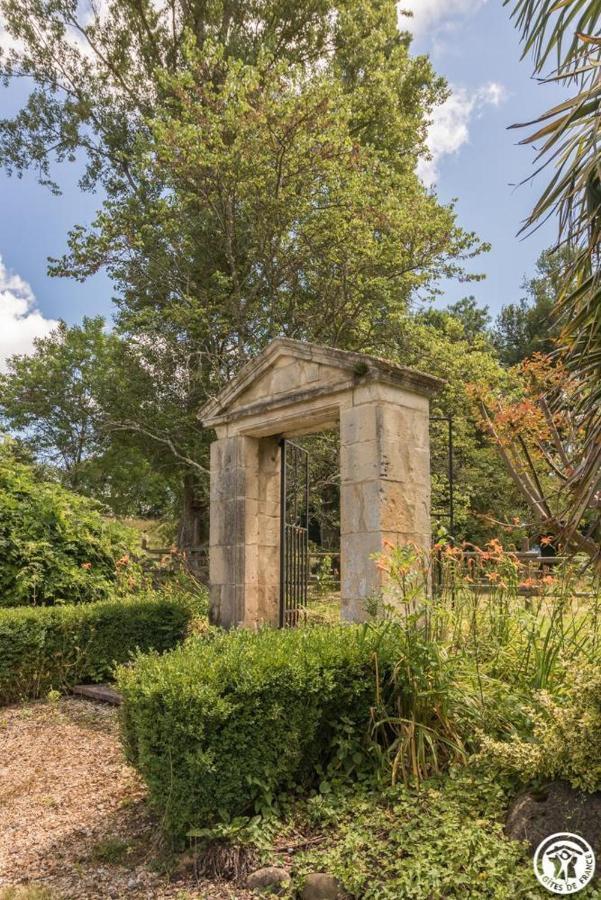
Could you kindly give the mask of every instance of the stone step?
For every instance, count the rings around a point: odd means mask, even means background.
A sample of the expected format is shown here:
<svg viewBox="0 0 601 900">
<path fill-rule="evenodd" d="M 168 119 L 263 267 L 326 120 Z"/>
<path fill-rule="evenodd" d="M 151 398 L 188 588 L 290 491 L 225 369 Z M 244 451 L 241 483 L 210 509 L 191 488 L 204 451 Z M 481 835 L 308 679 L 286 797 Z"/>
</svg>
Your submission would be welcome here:
<svg viewBox="0 0 601 900">
<path fill-rule="evenodd" d="M 98 684 L 82 684 L 74 686 L 71 692 L 75 695 L 90 700 L 106 703 L 117 706 L 122 703 L 122 697 L 115 689 L 108 685 Z"/>
</svg>

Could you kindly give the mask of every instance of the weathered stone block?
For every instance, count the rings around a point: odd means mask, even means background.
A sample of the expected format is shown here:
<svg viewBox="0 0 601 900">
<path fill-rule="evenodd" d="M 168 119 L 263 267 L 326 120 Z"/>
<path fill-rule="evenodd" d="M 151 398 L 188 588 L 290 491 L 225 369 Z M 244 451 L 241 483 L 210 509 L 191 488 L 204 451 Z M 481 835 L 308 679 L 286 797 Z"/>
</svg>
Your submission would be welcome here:
<svg viewBox="0 0 601 900">
<path fill-rule="evenodd" d="M 380 403 L 387 403 L 404 408 L 424 411 L 429 411 L 429 399 L 412 390 L 400 389 L 396 386 L 372 380 L 357 386 L 353 392 L 353 398 L 354 406 L 370 405 Z"/>
<path fill-rule="evenodd" d="M 280 894 L 285 892 L 289 886 L 291 881 L 289 873 L 286 869 L 278 867 L 271 866 L 259 869 L 251 873 L 247 879 L 247 887 L 254 892 L 273 894 Z"/>
<path fill-rule="evenodd" d="M 212 510 L 213 514 L 210 523 L 210 546 L 227 546 L 237 543 L 245 543 L 245 502 L 240 499 L 225 500 L 219 504 L 213 504 Z"/>
<path fill-rule="evenodd" d="M 428 410 L 412 409 L 388 403 L 382 403 L 377 406 L 378 426 L 378 433 L 384 436 L 384 440 L 401 440 L 404 446 L 411 448 L 427 448 L 429 444 L 429 415 Z"/>
<path fill-rule="evenodd" d="M 364 621 L 366 617 L 366 602 L 380 591 L 381 583 L 381 575 L 372 556 L 382 551 L 382 540 L 379 532 L 349 534 L 344 537 L 344 552 L 341 559 L 341 580 L 342 618 L 347 621 Z"/>
<path fill-rule="evenodd" d="M 430 530 L 429 510 L 421 495 L 421 491 L 416 489 L 415 485 L 403 482 L 387 481 L 380 482 L 380 512 L 379 523 L 381 530 L 391 532 L 403 533 Z"/>
<path fill-rule="evenodd" d="M 211 603 L 210 612 L 211 623 L 222 627 L 235 627 L 244 624 L 244 593 L 239 585 L 228 584 L 224 585 L 211 585 L 210 598 Z"/>
<path fill-rule="evenodd" d="M 297 391 L 304 386 L 316 381 L 319 376 L 319 367 L 314 363 L 302 361 L 288 360 L 287 364 L 280 367 L 276 367 L 273 372 L 271 382 L 271 393 L 275 395 L 287 392 Z"/>
<path fill-rule="evenodd" d="M 382 475 L 383 462 L 377 442 L 374 440 L 349 443 L 342 443 L 340 447 L 340 479 L 342 484 L 375 480 Z"/>
<path fill-rule="evenodd" d="M 375 406 L 362 406 L 360 407 L 353 407 L 341 412 L 340 419 L 340 434 L 341 446 L 366 441 L 375 441 L 377 437 L 377 415 Z"/>
<path fill-rule="evenodd" d="M 358 482 L 346 482 L 341 485 L 341 535 L 371 532 L 377 532 L 380 528 L 382 502 L 384 489 L 380 480 Z"/>
<path fill-rule="evenodd" d="M 329 873 L 311 873 L 306 877 L 301 896 L 301 900 L 337 900 L 343 896 L 343 892 L 337 879 Z"/>
</svg>

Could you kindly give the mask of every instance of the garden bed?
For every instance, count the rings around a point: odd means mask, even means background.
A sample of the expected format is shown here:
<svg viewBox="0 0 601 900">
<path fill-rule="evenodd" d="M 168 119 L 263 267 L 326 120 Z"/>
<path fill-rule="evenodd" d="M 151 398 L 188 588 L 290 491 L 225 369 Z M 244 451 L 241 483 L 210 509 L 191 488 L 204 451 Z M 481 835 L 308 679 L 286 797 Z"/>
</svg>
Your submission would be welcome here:
<svg viewBox="0 0 601 900">
<path fill-rule="evenodd" d="M 158 837 L 158 826 L 146 808 L 145 790 L 136 773 L 125 763 L 119 741 L 115 709 L 70 698 L 54 703 L 36 703 L 6 708 L 0 712 L 0 899 L 4 890 L 20 884 L 47 888 L 52 900 L 97 900 L 109 898 L 205 898 L 209 900 L 244 899 L 252 895 L 223 882 L 196 881 L 192 872 L 167 874 L 161 869 L 165 855 Z"/>
</svg>

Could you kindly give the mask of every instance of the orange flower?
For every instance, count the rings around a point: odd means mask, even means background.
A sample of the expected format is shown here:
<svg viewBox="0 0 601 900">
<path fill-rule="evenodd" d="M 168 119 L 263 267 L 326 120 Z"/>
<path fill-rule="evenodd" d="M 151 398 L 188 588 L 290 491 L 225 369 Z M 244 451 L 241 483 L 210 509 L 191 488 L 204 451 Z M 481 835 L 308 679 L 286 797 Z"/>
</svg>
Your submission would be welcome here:
<svg viewBox="0 0 601 900">
<path fill-rule="evenodd" d="M 81 568 L 86 570 L 90 570 L 92 567 L 92 563 L 90 562 L 85 562 L 81 564 Z"/>
<path fill-rule="evenodd" d="M 129 555 L 126 554 L 116 561 L 116 566 L 124 566 L 128 565 L 129 561 L 130 560 Z"/>
<path fill-rule="evenodd" d="M 537 583 L 535 579 L 530 577 L 520 583 L 519 586 L 521 588 L 531 588 L 535 587 Z"/>
</svg>

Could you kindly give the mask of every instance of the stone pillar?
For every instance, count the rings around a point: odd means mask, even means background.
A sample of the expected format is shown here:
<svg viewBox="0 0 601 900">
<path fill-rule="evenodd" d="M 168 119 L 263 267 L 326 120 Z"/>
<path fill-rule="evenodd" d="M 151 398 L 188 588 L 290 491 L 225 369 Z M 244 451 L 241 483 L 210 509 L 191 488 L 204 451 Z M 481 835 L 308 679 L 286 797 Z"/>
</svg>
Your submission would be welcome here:
<svg viewBox="0 0 601 900">
<path fill-rule="evenodd" d="M 341 412 L 341 599 L 343 620 L 360 621 L 366 617 L 366 605 L 370 598 L 378 595 L 382 588 L 382 575 L 371 556 L 383 550 L 385 539 L 397 545 L 412 542 L 429 550 L 431 540 L 430 519 L 429 403 L 425 397 L 403 392 L 393 397 L 385 386 L 379 398 L 371 396 Z"/>
<path fill-rule="evenodd" d="M 279 454 L 276 440 L 236 435 L 217 439 L 211 446 L 210 539 L 211 621 L 223 627 L 256 627 L 265 623 L 278 623 L 279 561 Z"/>
<path fill-rule="evenodd" d="M 280 561 L 280 478 L 281 464 L 279 440 L 277 437 L 259 438 L 259 481 L 258 485 L 256 562 L 258 574 L 258 617 L 254 625 L 268 624 L 275 626 L 279 625 Z"/>
<path fill-rule="evenodd" d="M 242 436 L 220 438 L 212 443 L 211 450 L 209 569 L 211 589 L 211 621 L 215 624 L 227 627 L 243 623 L 245 615 L 244 596 L 245 592 L 247 524 L 247 496 L 250 484 L 252 494 L 252 465 L 248 476 L 249 463 L 256 457 L 256 444 Z"/>
</svg>

